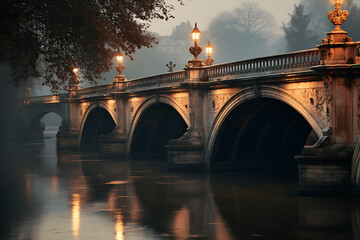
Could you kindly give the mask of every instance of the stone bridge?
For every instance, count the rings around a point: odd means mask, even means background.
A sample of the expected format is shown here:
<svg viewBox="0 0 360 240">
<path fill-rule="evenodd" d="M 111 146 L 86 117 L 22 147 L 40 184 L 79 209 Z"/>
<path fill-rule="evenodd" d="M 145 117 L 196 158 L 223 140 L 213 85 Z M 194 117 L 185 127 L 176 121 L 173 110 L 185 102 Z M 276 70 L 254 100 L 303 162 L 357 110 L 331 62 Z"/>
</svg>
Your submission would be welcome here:
<svg viewBox="0 0 360 240">
<path fill-rule="evenodd" d="M 69 94 L 29 98 L 24 109 L 28 115 L 32 131 L 42 131 L 37 124 L 44 113 L 57 112 L 63 119 L 63 124 L 57 135 L 59 148 L 74 148 L 97 145 L 101 151 L 110 154 L 124 154 L 133 157 L 167 157 L 169 169 L 256 168 L 270 168 L 287 165 L 296 161 L 299 167 L 300 189 L 305 190 L 334 188 L 342 190 L 350 186 L 350 174 L 354 186 L 360 186 L 360 156 L 359 152 L 360 110 L 360 61 L 359 50 L 360 42 L 354 42 L 343 32 L 333 32 L 317 48 L 313 49 L 210 66 L 204 66 L 200 62 L 191 60 L 182 71 L 175 72 L 131 80 L 116 78 L 113 83 L 69 91 Z"/>
</svg>

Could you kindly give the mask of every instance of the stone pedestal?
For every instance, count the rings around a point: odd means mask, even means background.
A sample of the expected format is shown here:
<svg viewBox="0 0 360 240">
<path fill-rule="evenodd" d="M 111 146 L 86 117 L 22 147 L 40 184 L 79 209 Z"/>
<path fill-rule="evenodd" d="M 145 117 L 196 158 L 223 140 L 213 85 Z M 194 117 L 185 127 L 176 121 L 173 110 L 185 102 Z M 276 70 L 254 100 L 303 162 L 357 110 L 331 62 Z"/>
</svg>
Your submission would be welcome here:
<svg viewBox="0 0 360 240">
<path fill-rule="evenodd" d="M 78 133 L 75 131 L 70 130 L 67 130 L 63 131 L 59 131 L 57 134 L 57 148 L 60 149 L 79 149 L 79 142 Z"/>
<path fill-rule="evenodd" d="M 99 143 L 99 147 L 100 153 L 102 156 L 109 157 L 117 157 L 122 156 L 120 157 L 125 157 L 127 153 L 127 145 L 126 134 L 122 131 L 119 129 L 115 129 L 108 135 L 102 135 L 98 141 Z"/>
<path fill-rule="evenodd" d="M 187 170 L 194 171 L 198 170 L 203 169 L 204 165 L 204 142 L 201 137 L 197 132 L 188 131 L 179 139 L 174 140 L 170 140 L 169 144 L 166 146 L 168 154 L 168 170 Z"/>
<path fill-rule="evenodd" d="M 351 159 L 323 159 L 318 157 L 310 156 L 295 156 L 298 162 L 299 174 L 299 192 L 303 194 L 312 193 L 310 194 L 325 193 L 332 192 L 330 193 L 342 192 L 340 193 L 348 192 L 350 188 L 350 173 Z"/>
</svg>

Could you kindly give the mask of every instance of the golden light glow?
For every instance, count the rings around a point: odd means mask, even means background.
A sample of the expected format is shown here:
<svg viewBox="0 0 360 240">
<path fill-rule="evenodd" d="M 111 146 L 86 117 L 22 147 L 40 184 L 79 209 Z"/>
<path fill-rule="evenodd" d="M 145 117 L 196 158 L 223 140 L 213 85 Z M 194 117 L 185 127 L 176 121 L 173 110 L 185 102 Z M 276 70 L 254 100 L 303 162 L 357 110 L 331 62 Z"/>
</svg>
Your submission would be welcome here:
<svg viewBox="0 0 360 240">
<path fill-rule="evenodd" d="M 73 71 L 76 75 L 79 71 L 79 68 L 73 68 Z"/>
<path fill-rule="evenodd" d="M 205 51 L 209 58 L 212 53 L 213 51 L 213 48 L 211 44 L 210 45 L 210 41 L 208 41 L 208 45 L 205 47 Z"/>
<path fill-rule="evenodd" d="M 74 239 L 75 240 L 77 240 L 79 236 L 80 222 L 80 194 L 74 193 L 76 194 L 72 194 L 72 232 Z"/>
<path fill-rule="evenodd" d="M 334 5 L 339 4 L 341 5 L 342 4 L 344 0 L 331 0 Z"/>
<path fill-rule="evenodd" d="M 115 240 L 124 240 L 124 229 L 123 220 L 123 216 L 122 216 L 120 211 L 116 211 L 115 214 Z"/>
<path fill-rule="evenodd" d="M 116 58 L 120 66 L 123 62 L 124 58 L 122 54 L 118 54 L 120 55 L 116 56 Z"/>
<path fill-rule="evenodd" d="M 197 23 L 195 23 L 195 27 L 191 33 L 192 38 L 195 43 L 197 43 L 200 39 L 201 32 L 200 31 L 197 27 Z"/>
<path fill-rule="evenodd" d="M 52 187 L 52 191 L 53 193 L 57 193 L 58 191 L 58 177 L 55 173 L 53 176 L 52 174 L 51 183 Z"/>
<path fill-rule="evenodd" d="M 190 213 L 189 209 L 185 206 L 183 206 L 180 210 L 176 212 L 175 217 L 173 223 L 173 232 L 176 237 L 176 239 L 180 240 L 184 240 L 189 239 L 190 229 Z"/>
</svg>

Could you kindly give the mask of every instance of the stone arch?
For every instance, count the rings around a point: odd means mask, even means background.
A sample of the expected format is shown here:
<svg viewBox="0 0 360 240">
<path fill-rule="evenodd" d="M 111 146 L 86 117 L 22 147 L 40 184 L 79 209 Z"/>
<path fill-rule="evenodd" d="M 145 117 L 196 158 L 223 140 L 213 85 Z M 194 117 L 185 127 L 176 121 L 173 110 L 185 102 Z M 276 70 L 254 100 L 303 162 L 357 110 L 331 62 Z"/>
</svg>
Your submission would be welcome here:
<svg viewBox="0 0 360 240">
<path fill-rule="evenodd" d="M 83 141 L 83 138 L 84 128 L 89 116 L 93 111 L 97 109 L 101 109 L 108 113 L 116 126 L 118 125 L 116 115 L 114 111 L 105 103 L 101 102 L 96 102 L 87 107 L 87 108 L 82 118 L 79 131 L 79 144 L 80 146 Z"/>
<path fill-rule="evenodd" d="M 251 87 L 246 88 L 241 91 L 230 98 L 220 110 L 215 119 L 210 130 L 209 135 L 206 141 L 205 152 L 205 165 L 208 167 L 212 158 L 212 151 L 214 147 L 215 141 L 220 130 L 224 122 L 232 111 L 242 104 L 250 100 L 258 98 L 267 98 L 277 100 L 286 104 L 292 108 L 300 114 L 309 124 L 313 129 L 319 139 L 313 146 L 314 147 L 324 139 L 325 137 L 322 130 L 323 128 L 322 123 L 315 117 L 297 100 L 282 89 L 277 87 L 265 86 L 261 86 L 259 90 L 261 92 L 257 92 Z"/>
<path fill-rule="evenodd" d="M 39 127 L 40 121 L 44 116 L 50 113 L 54 113 L 59 116 L 62 120 L 63 121 L 65 120 L 65 116 L 64 115 L 61 111 L 48 110 L 44 110 L 39 113 L 36 113 L 31 119 L 30 123 L 30 127 L 35 128 Z"/>
<path fill-rule="evenodd" d="M 148 109 L 158 104 L 164 104 L 172 108 L 180 116 L 187 126 L 187 127 L 190 126 L 190 120 L 188 114 L 184 112 L 182 108 L 180 106 L 176 101 L 176 100 L 170 97 L 163 95 L 156 95 L 158 96 L 154 96 L 150 97 L 143 102 L 142 103 L 139 107 L 135 113 L 131 123 L 130 126 L 130 130 L 128 135 L 127 152 L 130 154 L 136 128 L 138 126 L 141 119 L 144 114 L 145 113 L 146 113 Z"/>
</svg>

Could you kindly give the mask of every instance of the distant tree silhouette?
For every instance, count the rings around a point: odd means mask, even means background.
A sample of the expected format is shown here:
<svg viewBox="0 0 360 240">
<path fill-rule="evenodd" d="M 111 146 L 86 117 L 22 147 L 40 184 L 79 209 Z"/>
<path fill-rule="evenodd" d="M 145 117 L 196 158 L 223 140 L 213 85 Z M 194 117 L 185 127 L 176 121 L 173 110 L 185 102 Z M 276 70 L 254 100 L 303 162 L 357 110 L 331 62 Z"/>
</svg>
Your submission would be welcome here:
<svg viewBox="0 0 360 240">
<path fill-rule="evenodd" d="M 188 19 L 186 22 L 183 22 L 173 28 L 172 32 L 170 36 L 172 39 L 188 41 L 190 35 L 189 35 L 192 30 L 194 26 L 193 27 Z"/>
<path fill-rule="evenodd" d="M 224 12 L 212 20 L 207 31 L 207 36 L 214 44 L 214 57 L 216 61 L 224 61 L 235 60 L 267 55 L 271 50 L 269 47 L 269 36 L 275 30 L 276 26 L 273 16 L 268 12 L 259 8 L 258 4 L 252 3 L 244 2 L 241 7 L 229 12 Z"/>
<path fill-rule="evenodd" d="M 311 20 L 311 14 L 304 14 L 304 3 L 297 4 L 294 5 L 294 10 L 292 14 L 290 14 L 290 20 L 287 24 L 283 24 L 282 28 L 285 34 L 285 38 L 287 43 L 287 51 L 295 51 L 310 48 L 314 48 L 316 44 L 320 44 L 316 41 L 319 39 L 319 36 L 309 29 L 309 25 Z"/>
</svg>

